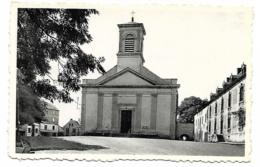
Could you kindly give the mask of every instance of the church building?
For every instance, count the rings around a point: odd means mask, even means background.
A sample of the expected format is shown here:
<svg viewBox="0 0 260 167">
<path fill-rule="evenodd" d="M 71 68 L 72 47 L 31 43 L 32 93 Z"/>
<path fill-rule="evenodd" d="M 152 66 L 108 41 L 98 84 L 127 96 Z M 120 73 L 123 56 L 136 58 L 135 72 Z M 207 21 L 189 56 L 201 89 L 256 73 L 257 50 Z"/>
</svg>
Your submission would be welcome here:
<svg viewBox="0 0 260 167">
<path fill-rule="evenodd" d="M 96 79 L 84 79 L 81 85 L 82 89 L 81 129 L 81 134 L 84 135 L 96 133 L 98 134 L 141 135 L 165 137 L 168 138 L 175 139 L 176 123 L 176 111 L 178 103 L 178 89 L 181 85 L 177 84 L 177 79 L 167 79 L 159 77 L 144 66 L 145 59 L 143 53 L 143 41 L 146 34 L 144 26 L 142 23 L 136 23 L 132 17 L 132 21 L 128 23 L 118 25 L 119 31 L 119 50 L 117 54 L 117 64 L 103 75 Z"/>
</svg>

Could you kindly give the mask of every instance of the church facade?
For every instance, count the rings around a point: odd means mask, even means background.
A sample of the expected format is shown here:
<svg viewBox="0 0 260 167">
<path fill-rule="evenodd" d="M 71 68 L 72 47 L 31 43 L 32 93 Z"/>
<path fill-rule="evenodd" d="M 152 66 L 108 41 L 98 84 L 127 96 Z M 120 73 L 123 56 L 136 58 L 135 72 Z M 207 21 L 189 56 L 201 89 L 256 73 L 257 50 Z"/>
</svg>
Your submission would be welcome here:
<svg viewBox="0 0 260 167">
<path fill-rule="evenodd" d="M 134 22 L 132 18 L 132 22 L 118 25 L 119 29 L 119 50 L 117 56 L 117 64 L 111 69 L 97 79 L 84 79 L 81 85 L 82 89 L 81 127 L 81 131 L 82 135 L 97 133 L 119 134 L 142 135 L 153 135 L 175 139 L 176 123 L 176 111 L 178 103 L 178 88 L 181 86 L 177 83 L 177 79 L 165 79 L 158 76 L 152 72 L 143 65 L 145 61 L 143 54 L 143 42 L 146 32 L 143 24 Z"/>
</svg>

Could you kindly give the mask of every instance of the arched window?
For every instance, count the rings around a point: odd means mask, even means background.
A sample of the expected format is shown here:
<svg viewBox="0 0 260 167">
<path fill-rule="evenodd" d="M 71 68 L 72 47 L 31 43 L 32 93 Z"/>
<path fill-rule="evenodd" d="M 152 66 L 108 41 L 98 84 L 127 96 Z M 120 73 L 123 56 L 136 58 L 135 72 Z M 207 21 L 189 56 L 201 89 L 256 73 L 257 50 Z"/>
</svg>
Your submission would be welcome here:
<svg viewBox="0 0 260 167">
<path fill-rule="evenodd" d="M 125 39 L 125 52 L 134 52 L 134 36 L 132 34 L 128 34 Z"/>
</svg>

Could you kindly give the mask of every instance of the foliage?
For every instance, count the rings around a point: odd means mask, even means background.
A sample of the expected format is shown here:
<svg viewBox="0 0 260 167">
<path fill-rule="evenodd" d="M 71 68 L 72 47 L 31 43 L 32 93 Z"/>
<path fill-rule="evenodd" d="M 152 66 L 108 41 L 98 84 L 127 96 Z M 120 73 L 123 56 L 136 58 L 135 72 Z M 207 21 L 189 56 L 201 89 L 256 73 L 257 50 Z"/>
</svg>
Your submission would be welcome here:
<svg viewBox="0 0 260 167">
<path fill-rule="evenodd" d="M 17 87 L 16 105 L 18 113 L 18 117 L 20 124 L 30 124 L 35 122 L 39 122 L 44 119 L 44 106 L 40 99 L 35 95 L 29 87 L 22 84 L 20 84 Z"/>
<path fill-rule="evenodd" d="M 92 73 L 95 69 L 101 72 L 105 72 L 101 65 L 105 58 L 97 58 L 90 54 L 84 53 L 80 47 L 83 44 L 91 42 L 92 38 L 88 31 L 88 19 L 91 14 L 98 14 L 98 11 L 94 9 L 86 9 L 82 10 L 74 9 L 38 9 L 18 8 L 18 20 L 17 24 L 18 28 L 17 37 L 17 67 L 23 76 L 22 79 L 23 84 L 27 86 L 33 91 L 31 95 L 34 93 L 37 97 L 42 97 L 51 101 L 56 100 L 64 102 L 71 102 L 70 91 L 77 91 L 80 89 L 79 82 L 81 76 L 87 75 L 91 71 Z M 63 86 L 59 87 L 51 83 L 52 78 L 50 75 L 51 66 L 50 64 L 51 60 L 57 62 L 62 69 L 58 72 L 57 81 Z M 29 97 L 29 92 L 26 88 L 22 93 Z"/>
<path fill-rule="evenodd" d="M 183 100 L 178 108 L 177 113 L 178 117 L 178 121 L 184 123 L 193 123 L 194 121 L 194 115 L 199 111 L 200 111 L 205 104 L 207 104 L 208 101 L 206 100 L 207 99 L 203 100 L 198 97 L 191 96 L 191 97 L 186 98 Z"/>
</svg>

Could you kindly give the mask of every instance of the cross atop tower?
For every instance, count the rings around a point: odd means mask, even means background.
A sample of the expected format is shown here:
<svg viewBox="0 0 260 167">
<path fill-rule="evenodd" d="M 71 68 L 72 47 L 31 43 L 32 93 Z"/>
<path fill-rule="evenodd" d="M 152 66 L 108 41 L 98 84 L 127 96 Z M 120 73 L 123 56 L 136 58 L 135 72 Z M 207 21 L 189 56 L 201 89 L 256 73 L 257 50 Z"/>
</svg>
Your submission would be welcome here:
<svg viewBox="0 0 260 167">
<path fill-rule="evenodd" d="M 132 16 L 131 21 L 134 22 L 134 16 L 135 12 L 133 10 L 131 13 Z"/>
</svg>

